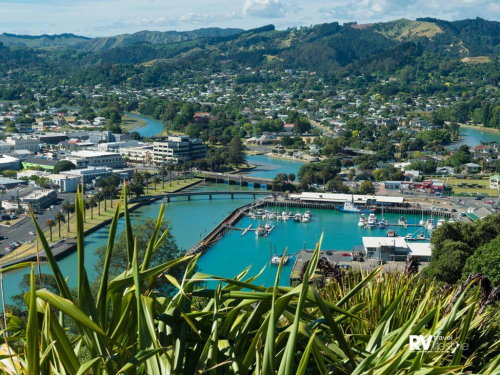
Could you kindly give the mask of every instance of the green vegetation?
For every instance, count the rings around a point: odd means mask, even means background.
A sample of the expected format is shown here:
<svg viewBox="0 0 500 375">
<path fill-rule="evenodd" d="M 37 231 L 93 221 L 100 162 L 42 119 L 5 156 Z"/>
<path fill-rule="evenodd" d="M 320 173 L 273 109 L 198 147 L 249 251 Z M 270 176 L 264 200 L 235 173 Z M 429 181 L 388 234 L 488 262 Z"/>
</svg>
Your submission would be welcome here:
<svg viewBox="0 0 500 375">
<path fill-rule="evenodd" d="M 364 374 L 369 373 L 404 374 L 476 373 L 494 375 L 499 365 L 499 313 L 493 306 L 488 293 L 481 278 L 474 278 L 455 288 L 442 289 L 433 281 L 408 275 L 382 274 L 380 268 L 368 274 L 361 272 L 339 273 L 336 278 L 321 280 L 317 273 L 320 241 L 303 275 L 304 282 L 293 288 L 278 286 L 283 264 L 279 266 L 274 286 L 259 286 L 256 277 L 248 277 L 248 268 L 232 280 L 195 272 L 196 257 L 185 257 L 152 266 L 151 261 L 167 234 L 161 230 L 164 206 L 160 211 L 151 237 L 140 262 L 138 242 L 130 223 L 125 190 L 122 195 L 126 233 L 125 270 L 116 277 L 110 276 L 110 265 L 115 253 L 115 241 L 121 204 L 117 208 L 111 225 L 97 294 L 93 295 L 84 265 L 83 197 L 78 194 L 76 204 L 78 255 L 78 283 L 76 293 L 72 293 L 60 271 L 42 231 L 35 225 L 55 278 L 55 285 L 47 282 L 47 290 L 38 286 L 47 280 L 38 277 L 32 264 L 29 291 L 25 296 L 27 315 L 8 314 L 2 337 L 0 369 L 9 374 L 65 373 L 70 374 L 280 374 L 284 375 L 314 373 Z M 440 336 L 442 341 L 432 341 L 430 351 L 409 350 L 410 335 Z M 171 295 L 164 295 L 155 288 L 159 280 L 165 280 L 177 291 Z M 215 279 L 219 283 L 212 289 L 199 289 L 198 280 Z M 186 268 L 183 278 L 178 282 L 171 274 L 171 270 L 180 264 Z M 30 266 L 23 264 L 10 268 Z"/>
<path fill-rule="evenodd" d="M 499 280 L 498 263 L 487 263 L 498 258 L 498 237 L 500 233 L 500 214 L 493 214 L 477 222 L 467 223 L 447 223 L 433 232 L 432 239 L 433 248 L 431 262 L 424 272 L 428 276 L 447 283 L 455 283 L 461 279 L 466 279 L 471 272 L 480 272 L 488 276 L 495 286 L 499 286 Z M 496 257 L 493 252 L 492 248 L 496 248 Z"/>
</svg>

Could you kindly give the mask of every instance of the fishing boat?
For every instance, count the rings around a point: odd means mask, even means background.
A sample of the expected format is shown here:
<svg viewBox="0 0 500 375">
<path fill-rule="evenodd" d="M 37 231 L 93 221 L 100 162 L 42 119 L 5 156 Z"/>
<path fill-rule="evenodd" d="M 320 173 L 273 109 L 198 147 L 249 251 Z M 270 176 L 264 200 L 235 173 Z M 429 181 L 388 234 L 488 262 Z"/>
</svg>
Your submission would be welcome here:
<svg viewBox="0 0 500 375">
<path fill-rule="evenodd" d="M 374 213 L 370 213 L 369 217 L 368 218 L 366 226 L 369 228 L 374 228 L 377 224 L 377 219 Z"/>
<path fill-rule="evenodd" d="M 363 214 L 371 213 L 375 211 L 375 209 L 364 209 L 357 206 L 351 201 L 345 201 L 344 205 L 337 208 L 340 212 L 349 213 L 365 213 Z"/>
<path fill-rule="evenodd" d="M 287 256 L 282 257 L 284 256 L 282 255 L 284 254 L 278 255 L 275 254 L 271 259 L 271 265 L 279 265 L 283 257 L 283 265 L 284 264 L 285 265 L 288 263 L 289 259 L 289 257 Z"/>
<path fill-rule="evenodd" d="M 361 214 L 358 222 L 358 227 L 364 227 L 366 224 L 367 219 L 366 218 L 365 214 Z"/>
</svg>

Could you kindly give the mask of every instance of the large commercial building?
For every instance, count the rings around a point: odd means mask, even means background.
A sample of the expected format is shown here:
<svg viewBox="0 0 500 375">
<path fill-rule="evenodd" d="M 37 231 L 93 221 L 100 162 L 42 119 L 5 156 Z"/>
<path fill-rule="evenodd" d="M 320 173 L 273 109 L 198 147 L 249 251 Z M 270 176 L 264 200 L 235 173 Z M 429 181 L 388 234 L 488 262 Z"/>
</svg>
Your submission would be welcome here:
<svg viewBox="0 0 500 375">
<path fill-rule="evenodd" d="M 81 179 L 79 176 L 75 176 L 64 174 L 52 174 L 47 176 L 53 185 L 58 186 L 61 192 L 72 193 L 77 191 L 77 188 L 81 181 Z"/>
<path fill-rule="evenodd" d="M 35 153 L 39 152 L 40 148 L 40 143 L 38 138 L 29 136 L 10 136 L 6 138 L 6 143 L 12 146 L 12 150 L 28 150 L 31 152 Z"/>
<path fill-rule="evenodd" d="M 133 163 L 150 164 L 153 160 L 153 146 L 147 145 L 148 146 L 132 147 L 128 147 L 117 149 L 124 159 Z"/>
<path fill-rule="evenodd" d="M 60 172 L 61 175 L 64 175 L 78 178 L 80 182 L 87 184 L 93 184 L 100 179 L 108 177 L 113 174 L 113 169 L 108 167 L 88 167 L 83 169 L 77 169 L 66 171 Z"/>
<path fill-rule="evenodd" d="M 69 156 L 65 159 L 70 161 L 78 167 L 76 168 L 99 167 L 121 168 L 124 164 L 123 160 L 120 154 L 116 153 L 108 152 L 102 152 L 90 151 L 84 150 L 86 151 L 78 151 L 74 152 Z"/>
<path fill-rule="evenodd" d="M 12 157 L 7 155 L 0 155 L 0 171 L 9 170 L 19 170 L 21 166 L 20 160 L 17 158 Z"/>
<path fill-rule="evenodd" d="M 153 143 L 153 162 L 158 165 L 168 163 L 174 163 L 174 164 L 205 157 L 207 150 L 207 146 L 200 140 L 191 138 L 187 136 L 170 136 L 166 141 Z"/>
<path fill-rule="evenodd" d="M 33 192 L 22 198 L 21 197 L 21 202 L 25 205 L 29 206 L 29 208 L 35 212 L 37 212 L 43 209 L 48 207 L 52 204 L 57 200 L 57 194 L 55 190 L 49 189 L 45 189 L 41 190 L 37 190 Z"/>
</svg>

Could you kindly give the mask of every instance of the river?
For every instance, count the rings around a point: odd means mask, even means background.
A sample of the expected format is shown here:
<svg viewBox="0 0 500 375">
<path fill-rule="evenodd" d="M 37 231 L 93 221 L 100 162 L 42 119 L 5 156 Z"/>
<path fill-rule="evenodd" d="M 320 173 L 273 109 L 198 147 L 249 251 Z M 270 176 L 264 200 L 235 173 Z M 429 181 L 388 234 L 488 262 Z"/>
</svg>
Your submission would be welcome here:
<svg viewBox="0 0 500 375">
<path fill-rule="evenodd" d="M 274 281 L 274 268 L 268 266 L 270 250 L 280 252 L 288 247 L 289 253 L 294 253 L 303 247 L 313 248 L 321 233 L 325 233 L 323 249 L 351 250 L 353 246 L 361 244 L 361 237 L 368 234 L 372 236 L 385 235 L 385 231 L 376 229 L 368 232 L 357 227 L 358 215 L 346 214 L 323 210 L 313 210 L 313 219 L 309 224 L 296 223 L 292 221 L 276 223 L 276 228 L 268 238 L 256 238 L 255 233 L 249 233 L 242 238 L 238 232 L 231 232 L 215 244 L 199 261 L 199 269 L 204 272 L 232 277 L 251 264 L 253 275 L 266 266 L 257 283 L 269 285 Z M 188 201 L 184 198 L 177 198 L 167 205 L 165 217 L 172 223 L 172 232 L 180 248 L 189 249 L 195 244 L 225 216 L 234 209 L 251 201 L 251 198 L 240 197 L 233 199 L 215 196 L 213 200 L 200 196 Z M 272 178 L 278 173 L 297 174 L 302 163 L 270 158 L 262 155 L 246 157 L 249 163 L 257 167 L 247 174 L 259 177 Z M 85 238 L 85 262 L 90 280 L 95 279 L 96 275 L 95 267 L 96 261 L 95 250 L 106 243 L 109 227 L 103 227 Z M 483 132 L 477 129 L 461 128 L 462 142 L 471 145 L 478 144 L 482 141 L 500 141 L 500 134 L 496 133 Z M 5 292 L 7 303 L 11 302 L 10 298 L 19 293 L 18 285 L 28 270 L 22 270 L 4 275 Z M 68 277 L 70 285 L 75 286 L 77 261 L 75 252 L 58 262 L 64 276 Z M 140 207 L 130 215 L 134 222 L 150 217 L 155 218 L 162 202 L 156 202 L 150 205 Z M 128 114 L 147 120 L 147 125 L 139 130 L 145 135 L 150 135 L 163 130 L 163 124 L 156 120 L 133 114 Z M 224 184 L 200 184 L 190 189 L 197 190 L 253 190 L 249 188 Z M 293 261 L 284 270 L 282 283 L 286 285 Z M 238 225 L 244 227 L 250 224 L 250 219 L 244 218 Z M 417 222 L 420 218 L 416 216 L 407 216 L 410 223 Z M 42 264 L 41 271 L 47 273 L 51 272 L 47 264 Z M 385 215 L 392 223 L 398 218 L 394 215 Z M 119 233 L 123 228 L 123 221 L 119 222 Z M 402 236 L 407 232 L 400 231 Z"/>
<path fill-rule="evenodd" d="M 478 128 L 460 127 L 459 133 L 460 137 L 460 140 L 446 147 L 454 150 L 462 145 L 475 146 L 485 142 L 495 142 L 500 143 L 500 131 L 484 131 Z"/>
</svg>

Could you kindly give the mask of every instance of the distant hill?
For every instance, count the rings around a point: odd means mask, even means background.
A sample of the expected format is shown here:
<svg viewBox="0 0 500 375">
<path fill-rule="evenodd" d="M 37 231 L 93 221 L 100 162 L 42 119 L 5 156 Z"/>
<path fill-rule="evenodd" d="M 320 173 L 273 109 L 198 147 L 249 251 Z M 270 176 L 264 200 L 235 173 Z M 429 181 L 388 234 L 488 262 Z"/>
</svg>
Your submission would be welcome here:
<svg viewBox="0 0 500 375">
<path fill-rule="evenodd" d="M 71 34 L 45 35 L 47 34 L 36 36 L 4 33 L 0 35 L 0 43 L 6 46 L 16 46 L 33 48 L 56 47 L 70 47 L 91 39 L 86 37 Z"/>
<path fill-rule="evenodd" d="M 223 28 L 204 28 L 196 30 L 180 32 L 176 31 L 168 31 L 164 32 L 154 31 L 143 31 L 132 34 L 126 34 L 109 37 L 97 38 L 85 41 L 77 45 L 77 48 L 89 51 L 99 51 L 108 49 L 125 47 L 140 44 L 147 44 L 158 45 L 174 43 L 198 39 L 204 38 L 225 37 L 240 34 L 245 30 L 233 28 L 221 29 Z"/>
<path fill-rule="evenodd" d="M 348 23 L 341 25 L 337 22 L 327 23 L 305 27 L 276 30 L 273 24 L 250 30 L 211 28 L 180 32 L 174 31 L 159 32 L 148 31 L 102 38 L 91 39 L 68 34 L 49 36 L 24 36 L 5 34 L 0 36 L 0 67 L 0 73 L 24 66 L 36 66 L 37 74 L 43 70 L 48 75 L 72 76 L 76 82 L 97 84 L 103 82 L 114 84 L 127 80 L 149 85 L 168 81 L 175 71 L 215 71 L 228 64 L 234 68 L 253 67 L 279 70 L 286 69 L 302 69 L 317 72 L 325 76 L 338 77 L 354 74 L 377 73 L 390 74 L 405 66 L 412 67 L 417 60 L 425 54 L 429 54 L 442 61 L 476 63 L 497 62 L 500 55 L 500 22 L 478 18 L 451 22 L 432 18 L 420 18 L 416 20 L 401 19 L 393 21 L 369 24 Z M 250 76 L 241 78 L 251 81 L 259 78 Z M 42 47 L 56 47 L 48 51 Z M 14 46 L 27 48 L 10 48 Z"/>
</svg>

